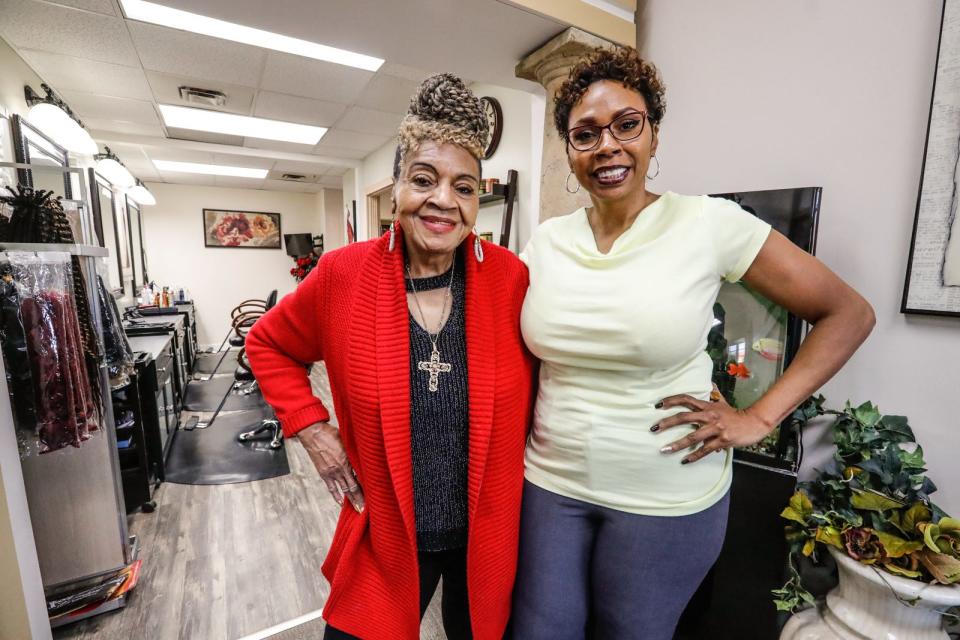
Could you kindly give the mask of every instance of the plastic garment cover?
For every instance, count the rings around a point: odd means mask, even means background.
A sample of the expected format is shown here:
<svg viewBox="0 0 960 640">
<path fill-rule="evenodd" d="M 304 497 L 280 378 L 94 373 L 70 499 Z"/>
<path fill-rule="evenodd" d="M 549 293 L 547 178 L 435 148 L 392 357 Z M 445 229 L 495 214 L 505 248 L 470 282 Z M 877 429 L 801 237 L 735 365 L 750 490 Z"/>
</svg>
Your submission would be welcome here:
<svg viewBox="0 0 960 640">
<path fill-rule="evenodd" d="M 24 349 L 29 363 L 30 395 L 23 398 L 25 384 L 10 385 L 18 420 L 33 411 L 37 450 L 43 454 L 69 445 L 77 447 L 101 426 L 101 412 L 89 378 L 73 289 L 73 276 L 70 256 L 62 253 L 45 253 L 40 255 L 22 252 L 9 252 L 7 256 L 4 296 L 4 329 L 12 324 L 7 316 L 8 309 L 17 309 L 22 330 L 22 344 L 14 337 L 13 350 L 4 344 L 5 355 L 15 352 L 19 359 Z M 24 372 L 15 369 L 10 376 L 23 376 Z M 6 331 L 5 342 L 9 342 L 12 331 Z M 13 307 L 12 296 L 16 296 L 17 306 Z"/>
<path fill-rule="evenodd" d="M 107 292 L 102 277 L 96 276 L 103 331 L 104 348 L 111 388 L 115 389 L 126 385 L 129 381 L 129 376 L 134 370 L 134 357 L 126 335 L 123 329 L 121 316 L 114 297 Z"/>
</svg>

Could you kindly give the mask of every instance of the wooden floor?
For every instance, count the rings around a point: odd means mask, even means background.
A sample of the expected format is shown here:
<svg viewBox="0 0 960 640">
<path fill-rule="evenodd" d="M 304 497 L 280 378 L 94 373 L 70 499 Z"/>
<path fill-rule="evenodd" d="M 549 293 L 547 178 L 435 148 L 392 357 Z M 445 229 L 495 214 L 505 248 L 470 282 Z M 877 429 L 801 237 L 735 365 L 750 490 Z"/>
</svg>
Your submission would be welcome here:
<svg viewBox="0 0 960 640">
<path fill-rule="evenodd" d="M 329 588 L 319 569 L 331 539 L 340 508 L 330 496 L 301 446 L 288 440 L 287 449 L 291 475 L 249 483 L 210 486 L 163 484 L 154 495 L 159 507 L 151 514 L 137 513 L 128 518 L 130 533 L 139 536 L 143 564 L 140 580 L 124 609 L 54 630 L 55 639 L 110 640 L 235 640 L 322 608 Z M 443 638 L 436 598 L 423 622 L 422 638 L 433 640 Z M 325 373 L 321 365 L 314 368 L 314 392 L 331 407 Z"/>
</svg>

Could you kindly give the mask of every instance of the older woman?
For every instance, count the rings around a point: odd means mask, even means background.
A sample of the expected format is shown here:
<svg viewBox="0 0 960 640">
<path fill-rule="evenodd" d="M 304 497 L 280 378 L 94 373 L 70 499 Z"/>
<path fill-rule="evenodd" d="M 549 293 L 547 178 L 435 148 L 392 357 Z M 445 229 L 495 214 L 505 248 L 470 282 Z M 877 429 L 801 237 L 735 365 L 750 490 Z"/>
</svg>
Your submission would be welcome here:
<svg viewBox="0 0 960 640">
<path fill-rule="evenodd" d="M 868 335 L 875 319 L 868 303 L 815 258 L 803 252 L 763 222 L 726 200 L 648 191 L 648 172 L 658 173 L 658 130 L 664 114 L 664 89 L 655 68 L 631 49 L 596 52 L 575 67 L 555 98 L 555 125 L 566 148 L 570 171 L 568 190 L 586 189 L 593 206 L 545 222 L 535 233 L 523 256 L 530 270 L 530 286 L 522 313 L 522 331 L 529 348 L 542 360 L 532 436 L 527 448 L 520 559 L 514 602 L 514 628 L 516 640 L 584 638 L 589 618 L 595 638 L 661 640 L 672 638 L 679 615 L 719 554 L 725 530 L 732 465 L 731 447 L 757 443 L 802 401 L 834 375 Z M 737 411 L 721 400 L 710 402 L 712 363 L 705 350 L 715 300 L 722 281 L 741 281 L 814 325 L 790 367 L 759 402 Z"/>
<path fill-rule="evenodd" d="M 328 624 L 325 638 L 418 639 L 419 622 L 441 578 L 443 622 L 448 638 L 500 639 L 506 626 L 515 572 L 525 436 L 532 402 L 533 364 L 520 336 L 519 313 L 528 282 L 524 265 L 508 251 L 479 240 L 471 231 L 478 215 L 480 162 L 488 125 L 479 102 L 457 77 L 444 74 L 423 81 L 398 132 L 399 160 L 393 192 L 395 222 L 383 237 L 325 254 L 308 278 L 255 325 L 247 339 L 247 353 L 268 402 L 275 407 L 286 434 L 301 441 L 338 503 L 347 500 L 322 569 L 332 586 L 323 614 Z M 322 360 L 326 363 L 340 430 L 328 424 L 329 412 L 312 394 L 304 365 Z"/>
</svg>

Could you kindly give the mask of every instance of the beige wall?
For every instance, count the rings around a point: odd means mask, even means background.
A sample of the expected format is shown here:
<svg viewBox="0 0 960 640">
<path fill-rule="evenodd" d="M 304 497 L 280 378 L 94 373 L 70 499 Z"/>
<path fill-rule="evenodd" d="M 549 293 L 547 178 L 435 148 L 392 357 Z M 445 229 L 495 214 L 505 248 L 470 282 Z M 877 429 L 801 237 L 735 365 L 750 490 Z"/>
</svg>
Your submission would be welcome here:
<svg viewBox="0 0 960 640">
<path fill-rule="evenodd" d="M 634 0 L 511 0 L 510 3 L 528 10 L 557 20 L 617 43 L 634 47 L 636 40 L 636 31 L 632 20 L 628 20 L 598 7 L 605 4 L 624 14 L 635 12 L 637 4 Z"/>
<path fill-rule="evenodd" d="M 232 209 L 281 213 L 282 233 L 319 233 L 324 225 L 315 194 L 158 183 L 149 183 L 148 187 L 157 199 L 157 206 L 144 208 L 144 236 L 150 276 L 159 285 L 183 286 L 189 289 L 197 305 L 199 340 L 202 345 L 218 346 L 229 327 L 229 311 L 241 301 L 252 298 L 263 299 L 274 288 L 282 296 L 294 289 L 296 282 L 289 272 L 294 262 L 283 249 L 237 249 L 204 247 L 202 208 Z"/>
<path fill-rule="evenodd" d="M 818 185 L 824 187 L 817 256 L 870 299 L 876 310 L 877 326 L 869 340 L 824 391 L 831 405 L 872 400 L 885 412 L 907 415 L 925 452 L 931 475 L 941 489 L 934 498 L 950 512 L 960 512 L 960 470 L 955 459 L 960 443 L 955 412 L 948 405 L 960 382 L 960 320 L 903 315 L 899 311 L 919 183 L 938 42 L 941 3 L 870 0 L 787 2 L 752 0 L 706 3 L 689 0 L 652 0 L 646 3 L 638 39 L 647 55 L 660 66 L 666 83 L 668 106 L 658 151 L 664 167 L 652 189 L 696 193 Z M 826 449 L 807 457 L 812 464 Z"/>
</svg>

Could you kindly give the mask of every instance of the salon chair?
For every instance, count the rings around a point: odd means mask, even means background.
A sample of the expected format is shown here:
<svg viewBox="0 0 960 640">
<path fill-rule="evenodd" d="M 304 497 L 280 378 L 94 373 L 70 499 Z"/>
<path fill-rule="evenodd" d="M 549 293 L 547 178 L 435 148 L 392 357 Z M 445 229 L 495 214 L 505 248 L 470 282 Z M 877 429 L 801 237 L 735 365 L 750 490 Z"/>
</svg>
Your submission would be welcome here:
<svg viewBox="0 0 960 640">
<path fill-rule="evenodd" d="M 258 319 L 276 303 L 277 292 L 273 291 L 267 299 L 265 306 L 262 310 L 257 309 L 239 313 L 234 320 L 235 334 L 231 339 L 231 344 L 240 347 L 240 351 L 237 357 L 237 368 L 234 373 L 235 382 L 234 387 L 240 394 L 248 395 L 258 390 L 258 384 L 250 366 L 245 350 L 245 338 L 248 331 Z M 262 434 L 267 432 L 270 436 L 270 442 L 268 446 L 272 449 L 278 449 L 283 446 L 283 436 L 280 422 L 274 417 L 263 419 L 254 429 L 238 434 L 237 439 L 241 442 L 247 442 L 258 438 Z"/>
</svg>

